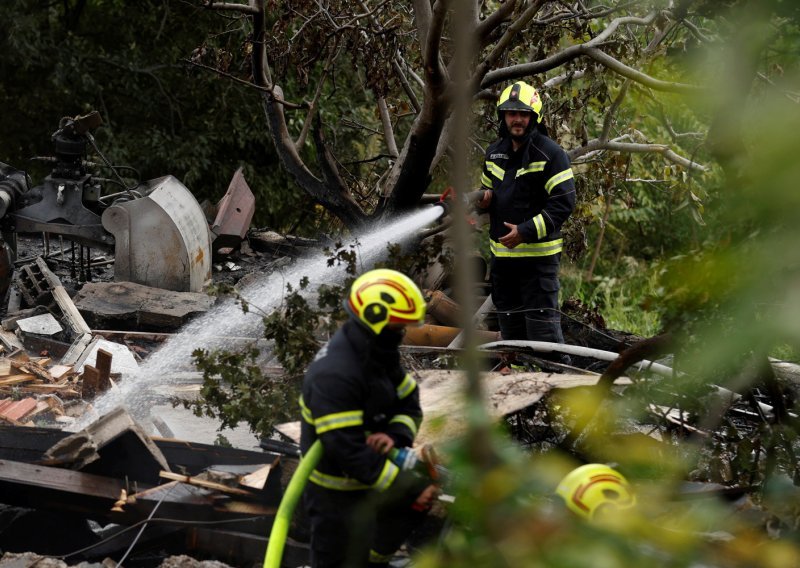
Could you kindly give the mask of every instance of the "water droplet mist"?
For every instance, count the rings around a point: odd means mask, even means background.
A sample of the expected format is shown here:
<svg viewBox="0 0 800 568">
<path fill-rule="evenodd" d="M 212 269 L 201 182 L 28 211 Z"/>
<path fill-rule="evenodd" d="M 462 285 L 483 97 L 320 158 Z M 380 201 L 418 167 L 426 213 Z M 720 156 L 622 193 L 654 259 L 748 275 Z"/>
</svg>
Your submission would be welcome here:
<svg viewBox="0 0 800 568">
<path fill-rule="evenodd" d="M 340 265 L 328 266 L 329 256 L 322 251 L 311 257 L 298 260 L 288 267 L 263 276 L 240 290 L 241 296 L 258 309 L 245 313 L 235 300 L 227 298 L 188 324 L 177 334 L 169 339 L 143 363 L 137 373 L 122 378 L 118 385 L 97 399 L 94 404 L 96 412 L 88 413 L 69 430 L 80 430 L 93 420 L 120 405 L 124 405 L 135 419 L 147 419 L 149 406 L 144 395 L 152 388 L 169 382 L 171 373 L 193 367 L 192 352 L 196 349 L 231 349 L 232 337 L 261 337 L 263 313 L 270 313 L 280 307 L 288 285 L 297 290 L 303 276 L 309 279 L 307 290 L 315 291 L 321 283 L 339 283 L 347 277 L 346 266 Z M 404 243 L 421 229 L 432 223 L 444 213 L 443 207 L 433 206 L 408 215 L 359 235 L 350 244 L 358 255 L 357 270 L 362 273 L 386 256 L 388 243 Z"/>
</svg>

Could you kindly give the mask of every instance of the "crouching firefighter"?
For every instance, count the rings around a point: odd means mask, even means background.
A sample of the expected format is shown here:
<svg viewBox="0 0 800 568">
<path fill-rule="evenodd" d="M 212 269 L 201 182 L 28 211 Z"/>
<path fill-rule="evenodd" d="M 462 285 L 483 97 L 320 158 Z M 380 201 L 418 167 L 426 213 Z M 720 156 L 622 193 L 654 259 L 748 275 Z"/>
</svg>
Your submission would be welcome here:
<svg viewBox="0 0 800 568">
<path fill-rule="evenodd" d="M 394 553 L 424 517 L 436 496 L 437 489 L 431 482 L 410 469 L 410 460 L 403 460 L 413 442 L 422 417 L 416 381 L 401 367 L 399 348 L 406 326 L 422 324 L 425 313 L 425 302 L 419 288 L 406 276 L 394 270 L 378 269 L 365 273 L 354 282 L 345 303 L 350 318 L 320 351 L 305 375 L 300 402 L 302 417 L 301 449 L 304 456 L 318 439 L 322 445 L 322 457 L 310 475 L 304 494 L 304 503 L 311 527 L 311 565 L 315 568 L 350 566 L 386 566 Z"/>
</svg>

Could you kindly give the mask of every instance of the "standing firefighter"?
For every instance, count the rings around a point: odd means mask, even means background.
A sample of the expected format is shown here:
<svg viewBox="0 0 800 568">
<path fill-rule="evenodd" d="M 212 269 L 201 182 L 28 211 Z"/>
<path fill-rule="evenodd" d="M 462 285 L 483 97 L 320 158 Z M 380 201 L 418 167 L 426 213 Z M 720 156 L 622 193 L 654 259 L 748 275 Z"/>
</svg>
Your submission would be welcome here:
<svg viewBox="0 0 800 568">
<path fill-rule="evenodd" d="M 354 282 L 344 305 L 351 317 L 320 351 L 305 375 L 300 403 L 302 415 L 301 449 L 304 455 L 318 438 L 324 447 L 321 460 L 310 476 L 304 501 L 311 525 L 311 558 L 313 567 L 365 566 L 386 566 L 391 556 L 423 518 L 436 495 L 436 487 L 403 466 L 413 461 L 403 459 L 413 442 L 422 417 L 416 381 L 400 366 L 399 346 L 407 325 L 420 325 L 424 319 L 425 303 L 419 288 L 405 275 L 387 268 L 368 271 Z"/>
<path fill-rule="evenodd" d="M 558 300 L 558 271 L 563 241 L 560 230 L 575 206 L 575 186 L 568 156 L 560 146 L 537 128 L 541 121 L 542 102 L 535 88 L 523 82 L 515 82 L 502 92 L 497 105 L 501 137 L 487 148 L 481 181 L 484 194 L 477 207 L 488 211 L 490 216 L 490 231 L 492 298 L 497 309 L 500 328 L 503 339 L 523 339 L 563 343 Z"/>
</svg>

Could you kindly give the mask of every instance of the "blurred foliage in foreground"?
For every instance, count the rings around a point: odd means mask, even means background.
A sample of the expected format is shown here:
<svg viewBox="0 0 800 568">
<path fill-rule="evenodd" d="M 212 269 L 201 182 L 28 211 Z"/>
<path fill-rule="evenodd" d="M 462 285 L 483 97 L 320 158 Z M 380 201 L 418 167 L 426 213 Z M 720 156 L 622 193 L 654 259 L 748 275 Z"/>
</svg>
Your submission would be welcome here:
<svg viewBox="0 0 800 568">
<path fill-rule="evenodd" d="M 504 441 L 505 434 L 491 437 L 491 458 L 478 465 L 470 456 L 487 453 L 466 444 L 452 449 L 459 475 L 452 524 L 442 541 L 420 554 L 420 566 L 795 566 L 800 564 L 800 478 L 797 385 L 777 377 L 767 358 L 777 345 L 796 349 L 800 341 L 800 211 L 798 135 L 800 131 L 798 53 L 798 8 L 783 2 L 748 3 L 746 10 L 729 9 L 725 19 L 731 43 L 709 47 L 705 79 L 712 90 L 702 104 L 721 112 L 723 138 L 714 141 L 726 175 L 711 219 L 695 245 L 668 260 L 649 306 L 661 315 L 663 328 L 671 333 L 673 375 L 634 378 L 632 386 L 619 386 L 605 396 L 597 389 L 573 389 L 548 401 L 537 423 L 548 426 L 548 444 L 532 445 L 530 454 Z M 581 462 L 613 463 L 633 484 L 638 492 L 638 508 L 601 523 L 587 523 L 568 513 L 552 493 L 561 477 Z M 738 68 L 725 60 L 750 51 L 761 75 L 735 76 Z M 712 491 L 702 498 L 691 495 L 689 482 L 701 482 Z M 738 70 L 747 75 L 747 59 L 740 59 Z M 730 392 L 741 396 L 734 405 Z"/>
</svg>

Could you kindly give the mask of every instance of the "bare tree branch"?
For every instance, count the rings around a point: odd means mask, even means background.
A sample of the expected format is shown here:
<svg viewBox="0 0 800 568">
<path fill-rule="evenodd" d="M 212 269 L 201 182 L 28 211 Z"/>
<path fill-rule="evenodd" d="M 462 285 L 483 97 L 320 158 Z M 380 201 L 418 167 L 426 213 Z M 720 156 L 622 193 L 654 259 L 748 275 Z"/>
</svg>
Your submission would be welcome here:
<svg viewBox="0 0 800 568">
<path fill-rule="evenodd" d="M 251 4 L 257 11 L 253 14 L 253 44 L 252 57 L 253 77 L 254 83 L 258 86 L 265 87 L 271 90 L 274 86 L 272 79 L 266 52 L 266 43 L 265 22 L 264 7 L 263 0 L 253 0 Z"/>
<path fill-rule="evenodd" d="M 446 0 L 436 0 L 433 9 L 430 25 L 424 46 L 423 55 L 423 62 L 425 70 L 425 74 L 428 78 L 430 82 L 440 82 L 444 77 L 443 68 L 440 59 L 440 46 L 446 14 Z"/>
<path fill-rule="evenodd" d="M 480 84 L 483 78 L 490 69 L 508 49 L 512 42 L 534 17 L 541 7 L 543 0 L 535 0 L 509 27 L 492 50 L 474 69 L 471 83 L 475 85 Z"/>
<path fill-rule="evenodd" d="M 411 103 L 417 114 L 421 107 L 415 92 L 409 83 L 407 78 L 401 66 L 401 63 L 406 64 L 398 50 L 391 62 L 392 67 Z M 374 29 L 379 30 L 382 28 L 374 15 L 375 10 L 369 11 L 363 0 L 359 0 L 359 4 L 366 12 Z M 399 154 L 396 150 L 396 143 L 392 138 L 392 145 L 395 149 L 394 153 L 395 157 Z M 385 0 L 381 5 L 387 4 Z M 384 122 L 384 131 L 386 126 Z M 382 113 L 381 118 L 384 118 Z"/>
<path fill-rule="evenodd" d="M 217 11 L 230 11 L 237 12 L 248 15 L 256 15 L 258 8 L 252 5 L 209 1 L 205 3 L 205 7 Z"/>
<path fill-rule="evenodd" d="M 655 90 L 682 93 L 692 93 L 703 91 L 704 88 L 692 85 L 658 80 L 628 66 L 596 47 L 606 42 L 621 25 L 637 25 L 646 26 L 652 24 L 658 14 L 654 11 L 644 18 L 636 17 L 623 17 L 613 20 L 602 32 L 592 39 L 582 44 L 571 46 L 542 60 L 507 67 L 488 72 L 480 83 L 480 88 L 486 88 L 504 82 L 523 77 L 544 73 L 580 56 L 588 56 L 615 72 L 634 81 L 645 85 Z"/>
<path fill-rule="evenodd" d="M 566 153 L 575 164 L 584 162 L 591 155 L 597 152 L 607 150 L 629 153 L 660 153 L 665 159 L 689 169 L 706 172 L 708 168 L 701 164 L 688 159 L 677 154 L 667 144 L 639 143 L 621 142 L 620 139 L 630 138 L 629 135 L 617 139 L 607 140 L 594 139 L 589 141 L 586 145 L 571 150 Z M 577 159 L 585 156 L 584 160 Z"/>
<path fill-rule="evenodd" d="M 282 165 L 300 187 L 319 203 L 340 219 L 348 228 L 353 229 L 362 226 L 366 218 L 362 209 L 356 204 L 336 170 L 335 164 L 321 138 L 321 127 L 315 128 L 315 140 L 317 147 L 317 156 L 326 182 L 316 177 L 308 168 L 299 154 L 298 150 L 289 133 L 284 115 L 283 92 L 281 88 L 271 82 L 264 40 L 265 34 L 264 0 L 253 0 L 252 5 L 256 10 L 252 14 L 253 24 L 254 46 L 252 55 L 253 77 L 257 86 L 262 87 L 262 104 L 269 126 L 269 131 Z"/>
<path fill-rule="evenodd" d="M 692 34 L 698 40 L 703 43 L 708 43 L 712 40 L 707 36 L 693 23 L 687 19 L 683 19 L 681 22 Z"/>
<path fill-rule="evenodd" d="M 488 16 L 482 21 L 477 24 L 476 29 L 476 37 L 478 38 L 479 48 L 483 49 L 486 45 L 490 36 L 513 12 L 517 4 L 517 0 L 506 0 L 497 10 Z"/>
<path fill-rule="evenodd" d="M 767 75 L 759 71 L 756 76 L 759 79 L 774 88 L 778 90 L 789 100 L 795 103 L 800 103 L 800 94 L 796 91 L 792 91 L 778 87 Z"/>
<path fill-rule="evenodd" d="M 428 36 L 433 17 L 430 0 L 413 0 L 413 9 L 416 23 L 417 31 L 420 47 L 420 51 L 424 53 L 428 40 Z"/>
<path fill-rule="evenodd" d="M 582 69 L 567 72 L 556 76 L 546 81 L 543 85 L 545 89 L 549 88 L 553 88 L 565 83 L 574 79 L 579 79 L 585 76 L 586 70 Z"/>
<path fill-rule="evenodd" d="M 401 66 L 399 62 L 398 63 L 399 56 L 392 61 L 392 65 L 396 75 L 398 78 L 404 91 L 408 97 L 417 114 L 420 112 L 421 107 L 420 103 Z"/>
<path fill-rule="evenodd" d="M 213 72 L 220 76 L 258 91 L 269 94 L 273 97 L 275 101 L 289 109 L 308 109 L 308 103 L 295 103 L 290 101 L 284 100 L 282 96 L 277 96 L 271 86 L 264 86 L 247 81 L 213 67 L 203 64 L 198 61 L 188 60 L 182 60 L 188 64 L 206 70 Z"/>
<path fill-rule="evenodd" d="M 600 50 L 596 48 L 586 48 L 585 54 L 591 57 L 596 61 L 622 76 L 655 90 L 659 91 L 689 94 L 702 92 L 708 90 L 706 87 L 674 82 L 670 82 L 656 79 L 630 67 Z"/>
<path fill-rule="evenodd" d="M 347 224 L 351 229 L 360 226 L 365 220 L 365 213 L 353 198 L 340 174 L 335 161 L 324 141 L 320 119 L 318 115 L 314 122 L 314 137 L 319 165 L 326 182 L 323 204 L 327 204 L 333 201 L 336 208 L 331 210 L 346 222 L 347 218 L 352 218 L 352 224 Z"/>
<path fill-rule="evenodd" d="M 371 10 L 367 8 L 363 2 L 359 2 L 362 8 L 366 10 L 364 13 L 355 15 L 348 21 L 346 25 L 350 26 L 356 23 L 359 19 L 369 18 L 374 21 L 374 16 L 376 12 L 377 12 L 388 3 L 388 0 L 383 0 L 385 1 L 379 3 L 376 7 Z"/>
<path fill-rule="evenodd" d="M 309 105 L 309 109 L 306 115 L 302 129 L 300 134 L 295 142 L 295 146 L 298 151 L 302 148 L 304 144 L 311 126 L 314 121 L 322 91 L 324 85 L 333 62 L 338 54 L 338 49 L 332 49 L 329 55 L 320 78 L 317 83 L 317 87 L 313 98 Z"/>
<path fill-rule="evenodd" d="M 706 91 L 707 87 L 658 80 L 628 66 L 596 48 L 588 47 L 590 41 L 585 44 L 572 46 L 554 55 L 539 61 L 515 65 L 500 69 L 487 73 L 480 85 L 481 89 L 497 84 L 528 76 L 537 75 L 558 67 L 571 60 L 583 55 L 588 56 L 620 75 L 658 91 L 672 92 L 686 94 L 696 93 Z"/>
<path fill-rule="evenodd" d="M 384 132 L 384 136 L 389 154 L 396 159 L 399 155 L 399 153 L 395 139 L 391 120 L 385 98 L 380 96 L 377 101 L 380 116 Z"/>
<path fill-rule="evenodd" d="M 424 89 L 425 85 L 424 80 L 419 76 L 411 65 L 406 61 L 402 59 L 402 63 L 406 71 L 411 77 L 420 87 Z"/>
</svg>

